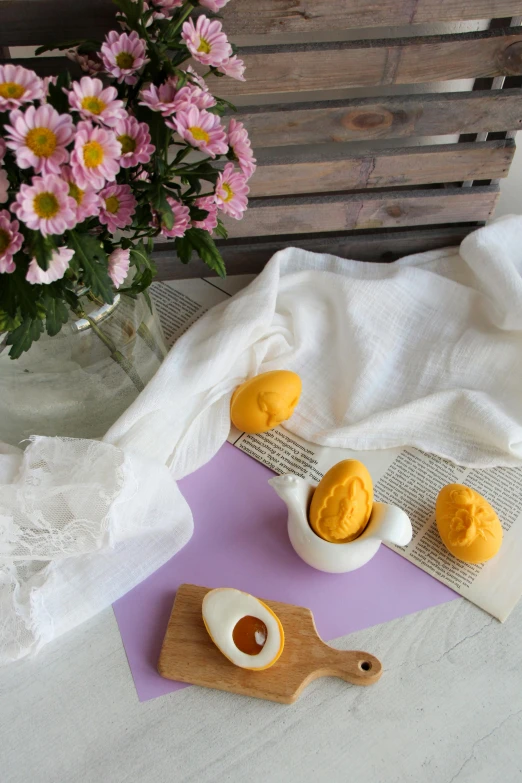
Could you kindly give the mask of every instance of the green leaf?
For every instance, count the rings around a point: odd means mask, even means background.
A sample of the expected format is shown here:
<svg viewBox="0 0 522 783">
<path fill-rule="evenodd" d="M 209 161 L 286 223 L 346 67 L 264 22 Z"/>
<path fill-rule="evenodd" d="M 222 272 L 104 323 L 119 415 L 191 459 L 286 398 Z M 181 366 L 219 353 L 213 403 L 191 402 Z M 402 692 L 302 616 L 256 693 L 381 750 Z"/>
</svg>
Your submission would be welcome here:
<svg viewBox="0 0 522 783">
<path fill-rule="evenodd" d="M 183 237 L 179 237 L 175 239 L 175 248 L 179 259 L 182 263 L 187 264 L 191 259 L 193 250 L 191 242 L 189 237 L 187 232 Z"/>
<path fill-rule="evenodd" d="M 48 103 L 60 113 L 65 114 L 69 112 L 68 96 L 62 91 L 69 88 L 71 80 L 68 70 L 58 74 L 56 86 L 49 82 L 48 91 Z"/>
<path fill-rule="evenodd" d="M 13 317 L 4 310 L 0 310 L 0 332 L 6 332 L 15 330 L 21 323 L 22 319 L 18 313 Z"/>
<path fill-rule="evenodd" d="M 41 320 L 37 319 L 33 319 L 26 317 L 23 321 L 20 326 L 13 331 L 9 333 L 6 344 L 12 346 L 9 352 L 9 356 L 13 359 L 19 358 L 23 352 L 28 351 L 33 343 L 38 340 L 43 332 L 43 324 Z"/>
<path fill-rule="evenodd" d="M 143 14 L 143 0 L 138 0 L 138 2 L 133 2 L 133 0 L 113 0 L 113 2 L 125 16 L 129 25 L 132 29 L 140 27 L 140 21 Z"/>
<path fill-rule="evenodd" d="M 156 273 L 156 268 L 147 252 L 142 240 L 141 240 L 130 249 L 130 260 L 135 266 L 139 268 L 142 266 L 154 273 Z"/>
<path fill-rule="evenodd" d="M 202 229 L 196 228 L 191 228 L 185 233 L 185 237 L 189 240 L 193 248 L 208 267 L 214 271 L 221 277 L 226 277 L 226 269 L 222 258 L 212 238 L 208 232 Z"/>
<path fill-rule="evenodd" d="M 228 239 L 228 232 L 221 220 L 218 217 L 218 221 L 217 225 L 215 229 L 215 233 L 220 237 L 224 239 Z"/>
<path fill-rule="evenodd" d="M 114 299 L 111 279 L 108 274 L 108 261 L 106 252 L 98 239 L 91 235 L 77 233 L 71 230 L 69 234 L 71 247 L 75 250 L 74 259 L 83 271 L 83 280 L 90 288 L 94 295 L 102 298 L 104 302 L 112 303 Z"/>
<path fill-rule="evenodd" d="M 46 291 L 43 300 L 43 304 L 45 308 L 45 325 L 48 336 L 54 336 L 60 332 L 63 324 L 67 323 L 69 316 L 69 311 L 61 296 L 61 292 L 57 292 L 56 296 Z"/>
<path fill-rule="evenodd" d="M 151 198 L 152 207 L 159 213 L 162 225 L 168 230 L 172 229 L 174 222 L 174 217 L 172 208 L 167 200 L 168 192 L 163 187 L 158 186 L 156 193 Z"/>
</svg>

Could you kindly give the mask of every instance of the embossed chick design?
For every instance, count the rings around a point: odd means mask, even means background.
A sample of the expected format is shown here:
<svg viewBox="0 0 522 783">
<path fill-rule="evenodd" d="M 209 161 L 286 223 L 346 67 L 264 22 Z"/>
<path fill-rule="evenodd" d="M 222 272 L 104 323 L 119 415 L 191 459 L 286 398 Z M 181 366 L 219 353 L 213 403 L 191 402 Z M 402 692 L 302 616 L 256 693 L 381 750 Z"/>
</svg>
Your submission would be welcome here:
<svg viewBox="0 0 522 783">
<path fill-rule="evenodd" d="M 265 391 L 258 394 L 258 405 L 261 411 L 267 415 L 267 420 L 266 425 L 270 429 L 289 419 L 298 403 L 299 397 L 294 398 L 290 403 L 281 393 L 271 391 Z"/>
<path fill-rule="evenodd" d="M 494 524 L 497 517 L 491 508 L 475 493 L 470 488 L 466 488 L 453 490 L 450 495 L 450 499 L 457 509 L 452 515 L 449 525 L 448 539 L 453 546 L 470 546 L 479 536 L 487 541 L 487 535 L 494 537 Z"/>
<path fill-rule="evenodd" d="M 357 518 L 362 504 L 367 508 L 369 513 L 371 503 L 369 493 L 360 477 L 351 477 L 344 483 L 335 487 L 328 497 L 319 515 L 318 525 L 320 534 L 327 539 L 342 540 L 346 541 L 351 540 L 359 534 Z"/>
</svg>

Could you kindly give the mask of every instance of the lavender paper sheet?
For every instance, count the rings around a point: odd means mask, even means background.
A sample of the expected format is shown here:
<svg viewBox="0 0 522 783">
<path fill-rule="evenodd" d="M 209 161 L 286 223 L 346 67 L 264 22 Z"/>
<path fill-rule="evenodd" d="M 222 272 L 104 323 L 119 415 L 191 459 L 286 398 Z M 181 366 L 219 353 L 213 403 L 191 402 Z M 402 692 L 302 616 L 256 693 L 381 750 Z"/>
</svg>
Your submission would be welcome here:
<svg viewBox="0 0 522 783">
<path fill-rule="evenodd" d="M 188 686 L 161 678 L 155 670 L 177 587 L 185 582 L 211 587 L 231 586 L 264 598 L 309 607 L 313 612 L 319 634 L 326 641 L 458 598 L 457 594 L 397 554 L 382 545 L 375 557 L 364 567 L 348 574 L 332 575 L 316 571 L 300 560 L 291 547 L 286 530 L 286 507 L 267 483 L 273 472 L 227 443 L 207 465 L 178 483 L 192 510 L 194 518 L 194 534 L 189 543 L 160 569 L 114 604 L 114 610 L 139 699 L 145 701 Z"/>
</svg>

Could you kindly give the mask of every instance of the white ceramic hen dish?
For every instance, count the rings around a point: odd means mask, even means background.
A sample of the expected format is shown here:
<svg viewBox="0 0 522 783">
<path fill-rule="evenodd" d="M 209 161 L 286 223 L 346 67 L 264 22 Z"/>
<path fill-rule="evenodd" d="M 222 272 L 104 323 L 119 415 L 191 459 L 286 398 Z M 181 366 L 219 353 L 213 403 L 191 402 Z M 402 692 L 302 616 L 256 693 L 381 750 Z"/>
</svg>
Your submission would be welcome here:
<svg viewBox="0 0 522 783">
<path fill-rule="evenodd" d="M 288 509 L 288 533 L 292 546 L 301 559 L 313 568 L 330 573 L 345 573 L 362 567 L 376 554 L 382 541 L 405 547 L 412 539 L 412 528 L 410 520 L 404 511 L 393 505 L 374 502 L 369 522 L 364 531 L 359 537 L 348 543 L 331 543 L 324 540 L 314 533 L 308 522 L 308 510 L 315 487 L 296 475 L 288 474 L 270 479 L 269 483 L 286 504 Z"/>
</svg>

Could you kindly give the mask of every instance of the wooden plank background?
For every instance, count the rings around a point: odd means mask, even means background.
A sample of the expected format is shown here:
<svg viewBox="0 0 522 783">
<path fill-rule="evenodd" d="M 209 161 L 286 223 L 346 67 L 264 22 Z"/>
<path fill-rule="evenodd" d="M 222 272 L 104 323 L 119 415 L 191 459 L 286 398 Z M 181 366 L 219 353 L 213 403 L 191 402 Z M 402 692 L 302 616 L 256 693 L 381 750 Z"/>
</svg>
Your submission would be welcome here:
<svg viewBox="0 0 522 783">
<path fill-rule="evenodd" d="M 258 160 L 258 169 L 249 181 L 250 197 L 276 196 L 289 194 L 302 194 L 436 183 L 446 183 L 477 179 L 498 179 L 507 175 L 515 148 L 514 141 L 494 141 L 478 143 L 438 145 L 400 149 L 380 150 L 374 153 L 351 154 L 342 149 L 324 152 L 319 148 L 303 154 L 280 156 L 265 156 Z"/>
<path fill-rule="evenodd" d="M 214 92 L 222 92 L 228 97 L 244 95 L 268 94 L 400 84 L 409 84 L 514 74 L 522 74 L 522 28 L 497 28 L 483 32 L 454 35 L 368 41 L 239 48 L 238 55 L 244 60 L 249 78 L 245 81 L 227 80 L 226 86 L 215 77 L 209 77 L 208 82 Z"/>
<path fill-rule="evenodd" d="M 428 190 L 389 191 L 382 193 L 365 193 L 308 197 L 290 197 L 267 199 L 251 199 L 249 208 L 240 222 L 225 216 L 223 221 L 231 238 L 237 238 L 318 232 L 333 232 L 341 230 L 380 229 L 385 228 L 442 224 L 453 222 L 485 221 L 491 217 L 498 197 L 498 187 L 455 188 Z"/>
<path fill-rule="evenodd" d="M 280 236 L 267 240 L 263 239 L 216 241 L 226 264 L 228 274 L 259 273 L 275 252 L 287 247 L 297 247 L 311 252 L 328 253 L 341 257 L 370 262 L 390 262 L 405 255 L 450 246 L 458 246 L 462 240 L 477 224 L 458 225 L 398 231 L 339 233 L 317 236 Z M 203 262 L 195 258 L 187 265 L 180 264 L 171 243 L 156 246 L 154 259 L 158 269 L 158 280 L 215 276 Z"/>
<path fill-rule="evenodd" d="M 371 0 L 257 0 L 232 0 L 222 11 L 226 31 L 230 35 L 303 33 L 366 27 L 390 26 L 495 18 L 507 18 L 521 13 L 520 2 L 516 0 Z M 38 45 L 84 37 L 101 38 L 114 24 L 114 6 L 110 0 L 90 0 L 86 2 L 71 0 L 0 0 L 0 45 Z"/>
<path fill-rule="evenodd" d="M 515 0 L 233 0 L 222 11 L 227 31 L 232 34 L 260 34 L 303 33 L 356 28 L 430 23 L 510 17 L 521 13 L 521 4 Z"/>
<path fill-rule="evenodd" d="M 298 104 L 245 107 L 239 109 L 237 116 L 248 128 L 253 147 L 262 147 L 333 142 L 368 141 L 378 139 L 494 131 L 517 130 L 522 127 L 522 89 L 503 90 L 401 96 L 302 103 Z"/>
</svg>

